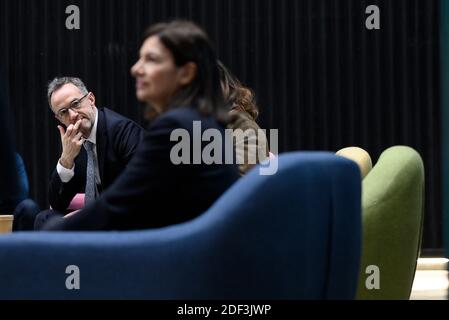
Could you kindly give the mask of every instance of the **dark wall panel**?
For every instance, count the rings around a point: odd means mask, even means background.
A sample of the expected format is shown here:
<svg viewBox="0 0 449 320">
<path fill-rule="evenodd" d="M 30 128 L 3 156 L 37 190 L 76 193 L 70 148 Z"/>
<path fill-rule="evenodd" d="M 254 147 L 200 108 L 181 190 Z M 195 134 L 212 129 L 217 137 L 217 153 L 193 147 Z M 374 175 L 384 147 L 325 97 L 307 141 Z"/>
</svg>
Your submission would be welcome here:
<svg viewBox="0 0 449 320">
<path fill-rule="evenodd" d="M 18 148 L 24 157 L 30 177 L 32 195 L 42 206 L 46 206 L 48 177 L 57 160 L 60 146 L 56 123 L 46 105 L 45 85 L 55 75 L 76 75 L 84 79 L 90 90 L 94 92 L 99 106 L 107 106 L 141 122 L 141 109 L 134 96 L 134 83 L 129 74 L 130 67 L 136 59 L 140 34 L 146 26 L 157 21 L 178 17 L 192 19 L 205 27 L 215 42 L 220 57 L 243 81 L 256 91 L 261 111 L 260 122 L 265 128 L 279 128 L 279 150 L 337 150 L 348 145 L 357 145 L 369 151 L 375 161 L 388 146 L 403 144 L 416 148 L 424 159 L 426 170 L 426 207 L 424 248 L 441 248 L 441 172 L 438 43 L 438 2 L 434 0 L 387 0 L 383 1 L 343 0 L 107 0 L 100 1 L 27 0 L 5 0 L 0 2 L 0 63 L 4 67 L 9 87 L 9 96 L 15 113 Z M 65 28 L 65 7 L 71 4 L 77 4 L 81 11 L 81 30 L 72 31 Z M 373 3 L 381 9 L 381 30 L 365 29 L 365 8 Z"/>
</svg>

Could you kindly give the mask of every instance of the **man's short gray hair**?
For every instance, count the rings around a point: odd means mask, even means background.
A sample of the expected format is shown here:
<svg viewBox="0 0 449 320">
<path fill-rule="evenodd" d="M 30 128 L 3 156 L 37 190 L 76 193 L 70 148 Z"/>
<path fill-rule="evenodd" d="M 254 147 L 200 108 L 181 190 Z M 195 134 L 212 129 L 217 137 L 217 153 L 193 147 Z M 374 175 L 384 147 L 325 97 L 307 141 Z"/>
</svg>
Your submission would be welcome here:
<svg viewBox="0 0 449 320">
<path fill-rule="evenodd" d="M 82 80 L 76 77 L 55 77 L 48 85 L 47 95 L 49 106 L 50 104 L 50 108 L 52 107 L 51 102 L 51 100 L 52 94 L 66 84 L 70 83 L 76 86 L 83 94 L 87 94 L 89 92 L 88 91 L 85 85 Z"/>
</svg>

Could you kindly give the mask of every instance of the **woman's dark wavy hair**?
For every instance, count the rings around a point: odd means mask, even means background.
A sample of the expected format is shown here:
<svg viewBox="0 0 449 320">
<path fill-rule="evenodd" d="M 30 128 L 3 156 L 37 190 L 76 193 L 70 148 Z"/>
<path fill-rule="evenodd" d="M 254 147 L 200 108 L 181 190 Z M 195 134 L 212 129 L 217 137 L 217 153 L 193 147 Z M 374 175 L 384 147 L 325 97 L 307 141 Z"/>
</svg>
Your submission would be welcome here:
<svg viewBox="0 0 449 320">
<path fill-rule="evenodd" d="M 215 116 L 218 119 L 225 122 L 227 119 L 227 112 L 220 83 L 220 79 L 215 52 L 207 35 L 201 28 L 192 22 L 183 20 L 176 20 L 166 23 L 158 23 L 149 27 L 143 34 L 142 43 L 148 38 L 156 35 L 166 48 L 170 50 L 174 58 L 176 66 L 182 66 L 189 62 L 195 63 L 197 67 L 197 73 L 193 81 L 188 85 L 181 89 L 171 102 L 169 108 L 174 108 L 182 106 L 190 106 L 197 109 L 202 114 Z"/>
<path fill-rule="evenodd" d="M 218 61 L 218 65 L 220 74 L 220 78 L 224 96 L 225 102 L 229 109 L 235 110 L 237 111 L 241 110 L 246 111 L 255 121 L 258 116 L 259 112 L 255 100 L 254 94 L 252 90 L 242 85 L 240 81 L 227 69 L 221 61 Z"/>
</svg>

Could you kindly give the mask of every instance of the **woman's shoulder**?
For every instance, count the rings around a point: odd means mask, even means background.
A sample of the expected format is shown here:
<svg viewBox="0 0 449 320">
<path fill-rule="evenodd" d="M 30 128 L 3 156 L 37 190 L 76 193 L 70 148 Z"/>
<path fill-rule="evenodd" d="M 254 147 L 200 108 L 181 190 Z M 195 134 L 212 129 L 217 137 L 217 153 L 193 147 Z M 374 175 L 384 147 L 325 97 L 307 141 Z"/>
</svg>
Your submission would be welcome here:
<svg viewBox="0 0 449 320">
<path fill-rule="evenodd" d="M 240 110 L 233 110 L 229 112 L 230 116 L 230 121 L 228 125 L 229 128 L 234 130 L 237 129 L 241 129 L 244 131 L 248 129 L 252 129 L 256 130 L 260 129 L 259 125 L 256 122 L 252 117 L 251 115 L 244 111 Z"/>
<path fill-rule="evenodd" d="M 158 120 L 171 119 L 199 119 L 201 116 L 199 112 L 194 108 L 189 106 L 181 106 L 183 107 L 179 107 L 171 109 L 161 114 L 157 119 Z"/>
<path fill-rule="evenodd" d="M 164 126 L 165 127 L 184 128 L 190 131 L 195 123 L 200 124 L 202 128 L 220 127 L 219 123 L 214 117 L 210 116 L 203 115 L 198 111 L 194 108 L 190 107 L 179 107 L 167 111 L 157 117 L 150 125 L 148 129 L 151 130 L 152 128 Z"/>
</svg>

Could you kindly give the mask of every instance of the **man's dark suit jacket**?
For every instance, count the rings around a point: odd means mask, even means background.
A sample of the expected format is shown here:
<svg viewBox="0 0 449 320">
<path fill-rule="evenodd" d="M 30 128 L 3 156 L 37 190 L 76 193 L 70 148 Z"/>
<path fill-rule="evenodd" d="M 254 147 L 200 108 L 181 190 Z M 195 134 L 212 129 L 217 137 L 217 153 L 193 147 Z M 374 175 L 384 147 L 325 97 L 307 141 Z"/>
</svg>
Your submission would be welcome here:
<svg viewBox="0 0 449 320">
<path fill-rule="evenodd" d="M 87 206 L 82 210 L 69 218 L 54 217 L 48 220 L 41 229 L 48 230 L 122 230 L 152 228 L 178 223 L 191 219 L 207 210 L 220 195 L 239 178 L 237 164 L 213 164 L 207 165 L 202 160 L 200 164 L 182 164 L 176 165 L 171 162 L 170 155 L 172 148 L 179 141 L 170 141 L 170 136 L 174 129 L 183 128 L 190 134 L 190 147 L 192 147 L 193 130 L 192 125 L 193 121 L 201 121 L 201 133 L 210 128 L 218 129 L 224 141 L 224 126 L 209 116 L 201 116 L 194 108 L 184 107 L 171 110 L 161 115 L 153 121 L 145 135 L 135 155 L 122 174 L 95 202 Z M 191 148 L 190 157 L 192 161 L 193 152 Z M 202 146 L 206 145 L 210 142 L 203 142 Z M 224 160 L 224 142 L 222 156 Z"/>
<path fill-rule="evenodd" d="M 143 129 L 135 122 L 107 108 L 98 108 L 98 117 L 96 139 L 96 144 L 99 172 L 101 181 L 100 192 L 109 187 L 125 168 L 133 156 L 143 136 Z M 84 192 L 86 183 L 87 158 L 87 154 L 83 146 L 75 161 L 74 177 L 68 182 L 63 184 L 55 168 L 51 177 L 49 193 L 49 201 L 52 209 L 62 211 L 66 209 L 75 195 Z"/>
</svg>

